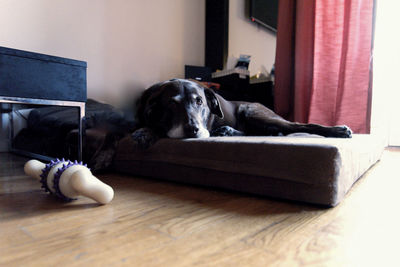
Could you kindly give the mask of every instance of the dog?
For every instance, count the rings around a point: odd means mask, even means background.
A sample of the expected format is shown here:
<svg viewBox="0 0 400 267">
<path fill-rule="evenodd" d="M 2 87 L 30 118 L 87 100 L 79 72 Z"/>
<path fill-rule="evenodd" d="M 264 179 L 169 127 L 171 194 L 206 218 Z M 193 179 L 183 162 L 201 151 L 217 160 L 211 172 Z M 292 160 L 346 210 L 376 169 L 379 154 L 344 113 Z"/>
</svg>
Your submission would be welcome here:
<svg viewBox="0 0 400 267">
<path fill-rule="evenodd" d="M 317 124 L 309 124 L 287 121 L 263 105 L 258 103 L 235 101 L 228 101 L 209 88 L 196 81 L 181 79 L 172 79 L 167 81 L 156 84 L 145 90 L 139 100 L 137 111 L 139 128 L 132 134 L 132 138 L 136 141 L 141 148 L 147 148 L 153 144 L 160 138 L 166 137 L 173 138 L 206 138 L 210 136 L 276 136 L 302 132 L 326 137 L 351 138 L 352 132 L 348 126 L 325 126 Z"/>
</svg>

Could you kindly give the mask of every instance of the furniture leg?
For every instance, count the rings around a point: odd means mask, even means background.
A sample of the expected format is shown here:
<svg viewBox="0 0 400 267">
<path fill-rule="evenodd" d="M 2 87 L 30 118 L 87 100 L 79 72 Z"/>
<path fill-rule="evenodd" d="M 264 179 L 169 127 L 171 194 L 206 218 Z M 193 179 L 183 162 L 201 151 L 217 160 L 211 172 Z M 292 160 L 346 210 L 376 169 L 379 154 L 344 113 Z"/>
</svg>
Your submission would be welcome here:
<svg viewBox="0 0 400 267">
<path fill-rule="evenodd" d="M 82 161 L 83 148 L 83 137 L 85 129 L 84 128 L 85 109 L 85 104 L 81 104 L 79 107 L 79 116 L 78 121 L 79 119 L 78 126 L 78 148 L 78 160 L 81 161 Z"/>
</svg>

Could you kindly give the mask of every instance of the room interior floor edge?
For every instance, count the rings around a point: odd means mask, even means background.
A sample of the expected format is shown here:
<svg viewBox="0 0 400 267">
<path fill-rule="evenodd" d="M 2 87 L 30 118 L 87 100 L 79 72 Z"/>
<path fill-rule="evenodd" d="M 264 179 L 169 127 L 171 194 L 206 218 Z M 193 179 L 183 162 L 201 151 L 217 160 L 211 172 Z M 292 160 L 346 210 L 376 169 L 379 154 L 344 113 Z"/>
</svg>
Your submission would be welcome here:
<svg viewBox="0 0 400 267">
<path fill-rule="evenodd" d="M 79 265 L 88 264 L 103 265 L 120 264 L 150 266 L 187 266 L 191 265 L 210 266 L 276 265 L 283 266 L 309 265 L 328 266 L 395 266 L 400 263 L 397 254 L 397 241 L 400 237 L 398 208 L 400 181 L 398 175 L 400 171 L 400 147 L 387 147 L 381 159 L 353 187 L 343 202 L 333 209 L 300 203 L 192 186 L 106 172 L 98 177 L 115 188 L 115 198 L 110 204 L 101 206 L 85 198 L 69 203 L 60 202 L 42 191 L 37 181 L 26 176 L 22 169 L 26 159 L 9 153 L 0 153 L 0 234 L 0 265 L 11 266 L 44 264 L 49 265 L 60 264 Z"/>
</svg>

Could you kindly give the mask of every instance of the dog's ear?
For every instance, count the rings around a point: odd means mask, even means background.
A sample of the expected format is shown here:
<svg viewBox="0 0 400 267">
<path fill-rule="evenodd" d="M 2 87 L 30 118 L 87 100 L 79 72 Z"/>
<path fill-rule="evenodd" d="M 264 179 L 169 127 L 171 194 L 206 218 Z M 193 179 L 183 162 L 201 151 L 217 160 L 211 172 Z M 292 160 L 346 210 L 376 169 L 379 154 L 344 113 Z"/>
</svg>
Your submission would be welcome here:
<svg viewBox="0 0 400 267">
<path fill-rule="evenodd" d="M 142 125 L 146 125 L 147 123 L 146 122 L 152 121 L 156 121 L 161 117 L 160 112 L 161 114 L 159 100 L 160 96 L 162 83 L 158 83 L 145 90 L 139 100 L 137 111 L 137 113 L 139 121 Z"/>
<path fill-rule="evenodd" d="M 145 121 L 147 125 L 157 125 L 162 117 L 164 112 L 163 109 L 161 102 L 161 94 L 159 91 L 148 99 L 147 104 L 144 110 L 144 121 Z"/>
<path fill-rule="evenodd" d="M 211 113 L 215 114 L 216 115 L 220 118 L 222 119 L 224 116 L 224 115 L 221 108 L 220 103 L 216 95 L 213 90 L 208 88 L 204 88 L 204 92 L 207 99 L 207 103 L 210 109 Z"/>
<path fill-rule="evenodd" d="M 157 125 L 162 117 L 163 114 L 159 104 L 155 103 L 151 105 L 150 105 L 145 109 L 144 120 L 146 125 Z"/>
</svg>

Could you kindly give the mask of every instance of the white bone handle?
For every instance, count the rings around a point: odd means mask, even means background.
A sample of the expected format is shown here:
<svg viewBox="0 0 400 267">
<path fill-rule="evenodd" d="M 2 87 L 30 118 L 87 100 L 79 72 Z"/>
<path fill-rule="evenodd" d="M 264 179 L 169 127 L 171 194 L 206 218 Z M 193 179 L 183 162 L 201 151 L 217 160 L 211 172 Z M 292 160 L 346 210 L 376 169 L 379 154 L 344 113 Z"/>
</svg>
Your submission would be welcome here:
<svg viewBox="0 0 400 267">
<path fill-rule="evenodd" d="M 29 160 L 24 166 L 24 171 L 27 175 L 39 180 L 41 179 L 40 175 L 42 174 L 42 168 L 43 170 L 46 166 L 45 164 L 37 160 Z"/>
<path fill-rule="evenodd" d="M 114 190 L 108 185 L 102 182 L 91 173 L 89 169 L 85 166 L 78 164 L 67 168 L 61 175 L 58 185 L 62 194 L 67 197 L 72 198 L 82 195 L 92 199 L 102 204 L 107 204 L 114 198 Z M 40 181 L 42 172 L 46 167 L 45 164 L 37 160 L 29 160 L 24 166 L 24 172 L 28 175 Z M 50 191 L 54 193 L 53 185 L 54 179 L 54 174 L 56 173 L 58 166 L 61 167 L 63 163 L 63 160 L 59 165 L 55 165 L 49 172 L 46 181 Z"/>
<path fill-rule="evenodd" d="M 97 178 L 91 174 L 91 172 L 87 169 L 82 169 L 77 171 L 72 174 L 69 183 L 71 187 L 80 195 L 82 195 L 92 199 L 102 204 L 107 204 L 113 199 L 114 193 L 113 189 L 108 185 L 102 182 Z M 60 188 L 62 192 L 64 188 Z"/>
</svg>

